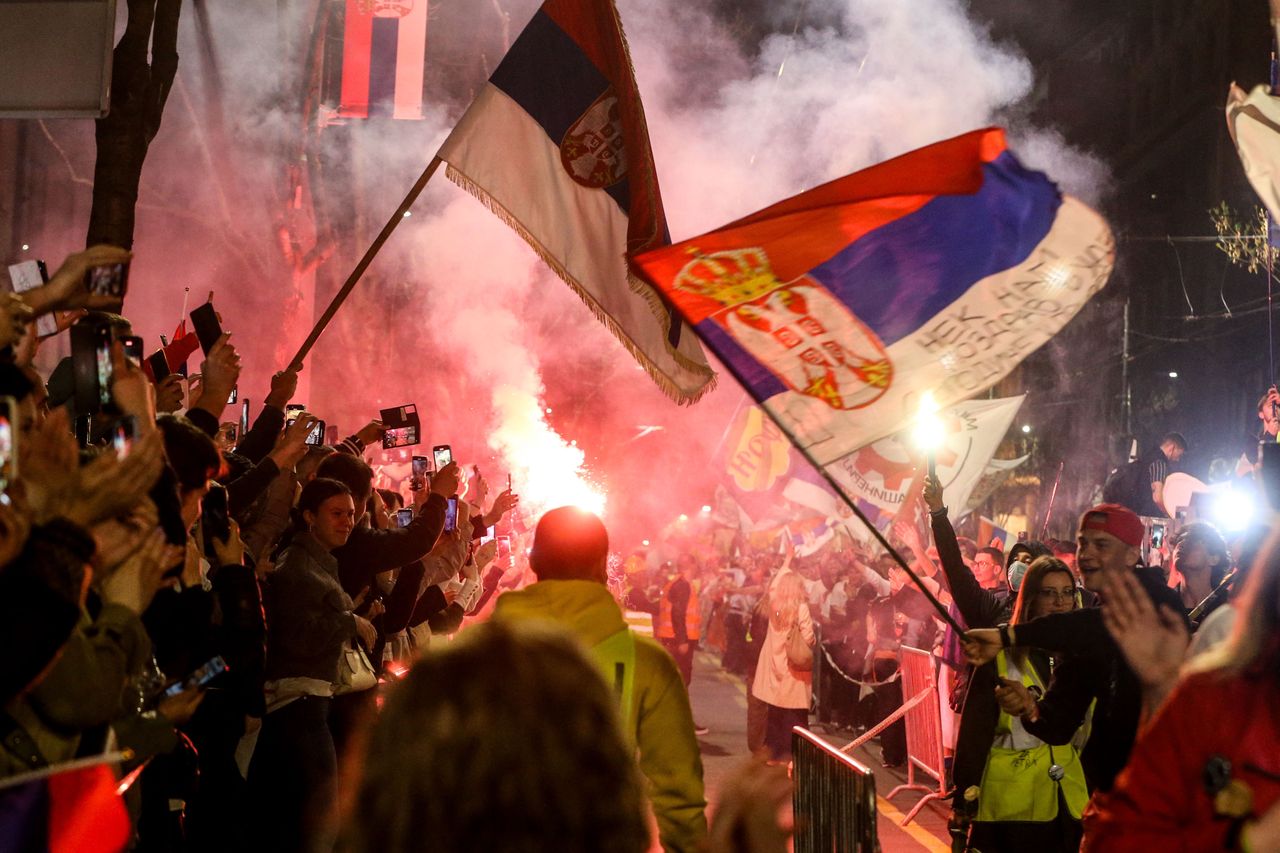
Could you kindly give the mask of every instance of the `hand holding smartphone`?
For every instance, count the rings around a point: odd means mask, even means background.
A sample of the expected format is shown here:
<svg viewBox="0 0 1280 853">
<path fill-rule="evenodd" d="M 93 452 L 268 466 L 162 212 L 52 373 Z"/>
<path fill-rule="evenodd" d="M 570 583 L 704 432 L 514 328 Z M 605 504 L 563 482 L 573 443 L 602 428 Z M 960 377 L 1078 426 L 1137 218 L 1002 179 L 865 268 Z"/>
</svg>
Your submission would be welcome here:
<svg viewBox="0 0 1280 853">
<path fill-rule="evenodd" d="M 221 656 L 215 656 L 184 679 L 170 686 L 163 692 L 163 696 L 168 697 L 175 696 L 184 691 L 204 686 L 223 673 L 229 671 L 229 667 Z"/>
<path fill-rule="evenodd" d="M 428 457 L 422 456 L 413 456 L 411 464 L 410 491 L 420 491 L 426 488 L 427 480 L 432 472 L 431 461 Z"/>
<path fill-rule="evenodd" d="M 451 447 L 448 445 L 438 445 L 433 447 L 433 454 L 436 472 L 446 467 L 453 462 Z"/>
</svg>

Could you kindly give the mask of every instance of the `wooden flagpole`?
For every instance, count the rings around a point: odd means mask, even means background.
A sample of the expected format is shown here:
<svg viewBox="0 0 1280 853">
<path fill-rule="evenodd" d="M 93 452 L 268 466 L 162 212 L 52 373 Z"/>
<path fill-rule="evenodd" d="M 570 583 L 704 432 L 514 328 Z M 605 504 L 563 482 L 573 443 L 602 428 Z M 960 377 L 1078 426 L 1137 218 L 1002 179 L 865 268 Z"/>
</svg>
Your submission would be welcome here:
<svg viewBox="0 0 1280 853">
<path fill-rule="evenodd" d="M 291 362 L 290 369 L 300 370 L 306 357 L 378 253 L 424 189 L 443 161 L 435 156 L 420 176 L 350 274 L 319 319 Z"/>
</svg>

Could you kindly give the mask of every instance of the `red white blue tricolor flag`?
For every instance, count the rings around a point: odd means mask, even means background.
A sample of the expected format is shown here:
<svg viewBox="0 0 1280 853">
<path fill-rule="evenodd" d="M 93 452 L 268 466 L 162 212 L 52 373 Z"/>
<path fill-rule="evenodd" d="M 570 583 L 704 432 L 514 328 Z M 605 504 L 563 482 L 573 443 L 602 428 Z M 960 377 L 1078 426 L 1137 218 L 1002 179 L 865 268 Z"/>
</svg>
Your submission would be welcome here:
<svg viewBox="0 0 1280 853">
<path fill-rule="evenodd" d="M 346 0 L 344 22 L 340 103 L 337 115 L 346 118 L 368 118 L 372 115 L 390 115 L 393 119 L 423 119 L 423 99 L 428 0 Z"/>
<path fill-rule="evenodd" d="M 1106 283 L 1114 262 L 1114 240 L 1106 223 L 1082 202 L 1062 195 L 1046 175 L 1024 168 L 1007 148 L 1001 129 L 986 129 L 938 143 L 813 189 L 702 236 L 632 256 L 634 271 L 662 291 L 757 401 L 771 410 L 817 463 L 825 466 L 899 429 L 917 415 L 923 393 L 931 390 L 937 405 L 948 406 L 988 388 L 1057 332 Z"/>
<path fill-rule="evenodd" d="M 714 378 L 698 340 L 661 293 L 629 273 L 625 256 L 668 244 L 669 239 L 644 116 L 620 22 L 612 0 L 548 0 L 538 10 L 444 144 L 438 156 L 449 165 L 448 176 L 479 199 L 523 237 L 623 343 L 667 394 L 682 403 L 695 401 L 713 385 Z"/>
</svg>

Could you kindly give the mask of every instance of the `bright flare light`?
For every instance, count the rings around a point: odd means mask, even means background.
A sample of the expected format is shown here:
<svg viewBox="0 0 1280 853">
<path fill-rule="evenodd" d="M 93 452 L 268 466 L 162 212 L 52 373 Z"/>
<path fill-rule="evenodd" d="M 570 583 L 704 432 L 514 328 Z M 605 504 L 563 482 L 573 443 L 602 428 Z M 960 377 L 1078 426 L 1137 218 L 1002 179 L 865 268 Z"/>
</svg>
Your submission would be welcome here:
<svg viewBox="0 0 1280 853">
<path fill-rule="evenodd" d="M 600 515 L 604 514 L 607 496 L 588 477 L 584 470 L 585 454 L 581 449 L 567 442 L 546 423 L 544 409 L 533 396 L 509 386 L 494 389 L 493 400 L 499 424 L 492 437 L 493 446 L 503 454 L 522 486 L 520 492 L 521 504 L 538 516 L 550 509 L 562 506 L 573 506 Z"/>
<path fill-rule="evenodd" d="M 942 420 L 937 416 L 939 408 L 931 391 L 926 391 L 921 400 L 916 421 L 912 433 L 914 443 L 921 450 L 931 452 L 937 449 L 943 442 L 944 437 Z"/>
<path fill-rule="evenodd" d="M 1212 514 L 1214 523 L 1225 532 L 1237 533 L 1246 529 L 1253 520 L 1257 507 L 1253 496 L 1244 491 L 1228 490 L 1219 494 L 1213 504 Z"/>
</svg>

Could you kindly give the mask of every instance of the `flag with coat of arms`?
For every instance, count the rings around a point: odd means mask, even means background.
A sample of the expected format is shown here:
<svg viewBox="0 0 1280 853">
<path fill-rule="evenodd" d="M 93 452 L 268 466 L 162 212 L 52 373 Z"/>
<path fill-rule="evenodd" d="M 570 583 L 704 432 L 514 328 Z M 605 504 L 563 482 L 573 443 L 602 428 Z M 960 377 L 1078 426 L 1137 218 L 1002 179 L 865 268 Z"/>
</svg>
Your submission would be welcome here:
<svg viewBox="0 0 1280 853">
<path fill-rule="evenodd" d="M 471 193 L 524 238 L 539 256 L 568 284 L 649 373 L 662 390 L 678 402 L 693 402 L 713 387 L 715 377 L 697 339 L 661 291 L 629 274 L 625 255 L 667 245 L 669 237 L 641 103 L 621 25 L 612 0 L 547 0 L 537 11 L 439 150 L 449 178 Z"/>
<path fill-rule="evenodd" d="M 1025 168 L 1007 147 L 1003 130 L 990 128 L 943 141 L 815 188 L 703 235 L 631 256 L 633 270 L 665 295 L 751 395 L 775 416 L 806 455 L 823 468 L 912 422 L 927 391 L 945 407 L 985 391 L 1059 331 L 1108 280 L 1114 261 L 1114 239 L 1104 219 L 1078 200 L 1062 194 L 1044 174 Z"/>
</svg>

